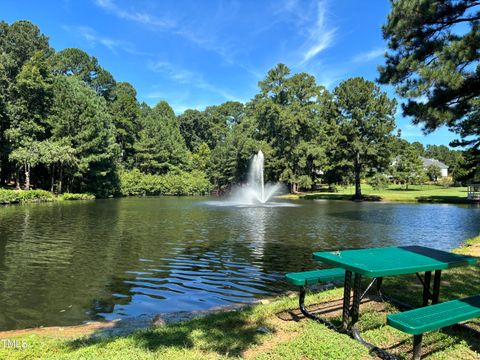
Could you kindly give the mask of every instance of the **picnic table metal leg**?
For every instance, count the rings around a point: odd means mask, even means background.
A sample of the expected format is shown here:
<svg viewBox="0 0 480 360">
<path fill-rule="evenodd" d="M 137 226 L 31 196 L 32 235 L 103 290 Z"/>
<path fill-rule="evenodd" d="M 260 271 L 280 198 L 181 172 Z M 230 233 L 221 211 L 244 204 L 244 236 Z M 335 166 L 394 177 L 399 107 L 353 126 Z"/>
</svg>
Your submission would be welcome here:
<svg viewBox="0 0 480 360">
<path fill-rule="evenodd" d="M 431 271 L 429 271 L 425 272 L 423 287 L 424 285 L 423 294 L 423 301 L 422 306 L 426 306 L 429 304 L 430 294 L 430 289 L 431 275 Z"/>
<path fill-rule="evenodd" d="M 422 341 L 423 335 L 421 334 L 419 335 L 415 335 L 414 338 L 413 342 L 414 342 L 413 354 L 412 359 L 415 360 L 419 360 L 421 359 Z"/>
<path fill-rule="evenodd" d="M 345 271 L 344 290 L 343 306 L 342 317 L 342 326 L 345 331 L 348 327 L 350 314 L 349 315 L 350 302 L 351 286 L 352 272 L 348 270 Z"/>
<path fill-rule="evenodd" d="M 352 326 L 358 321 L 359 315 L 359 308 L 361 300 L 361 278 L 362 278 L 361 274 L 355 273 L 354 279 L 353 298 L 352 312 L 351 316 L 352 318 L 351 326 Z"/>
<path fill-rule="evenodd" d="M 441 279 L 441 270 L 436 270 L 434 276 L 433 291 L 432 300 L 432 304 L 437 304 L 439 300 L 440 285 Z"/>
<path fill-rule="evenodd" d="M 376 277 L 377 283 L 377 292 L 380 296 L 381 294 L 381 287 L 383 283 L 383 277 L 378 277 L 377 279 Z"/>
</svg>

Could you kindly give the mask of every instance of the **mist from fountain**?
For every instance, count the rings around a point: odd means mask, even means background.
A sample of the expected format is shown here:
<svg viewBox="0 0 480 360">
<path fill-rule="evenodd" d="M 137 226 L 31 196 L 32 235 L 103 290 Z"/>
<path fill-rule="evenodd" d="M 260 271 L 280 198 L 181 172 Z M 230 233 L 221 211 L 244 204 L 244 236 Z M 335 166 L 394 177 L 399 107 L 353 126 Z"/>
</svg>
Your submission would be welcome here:
<svg viewBox="0 0 480 360">
<path fill-rule="evenodd" d="M 265 184 L 264 177 L 264 153 L 260 150 L 253 158 L 251 161 L 248 173 L 248 183 L 240 188 L 235 195 L 240 200 L 245 200 L 249 203 L 254 203 L 256 202 L 264 204 L 280 189 L 281 185 L 279 184 L 271 185 L 273 184 Z"/>
</svg>

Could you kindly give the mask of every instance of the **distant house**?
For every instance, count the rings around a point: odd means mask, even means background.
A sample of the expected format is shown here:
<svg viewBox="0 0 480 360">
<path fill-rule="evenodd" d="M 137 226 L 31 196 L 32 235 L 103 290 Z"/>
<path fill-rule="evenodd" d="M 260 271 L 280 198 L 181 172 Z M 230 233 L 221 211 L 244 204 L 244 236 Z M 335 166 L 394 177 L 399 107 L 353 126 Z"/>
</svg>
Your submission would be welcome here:
<svg viewBox="0 0 480 360">
<path fill-rule="evenodd" d="M 423 157 L 421 157 L 421 161 L 422 159 L 424 169 L 426 169 L 430 166 L 433 165 L 437 166 L 440 170 L 441 174 L 441 177 L 447 177 L 448 175 L 448 169 L 449 167 L 447 165 L 440 161 L 435 159 L 431 159 Z"/>
</svg>

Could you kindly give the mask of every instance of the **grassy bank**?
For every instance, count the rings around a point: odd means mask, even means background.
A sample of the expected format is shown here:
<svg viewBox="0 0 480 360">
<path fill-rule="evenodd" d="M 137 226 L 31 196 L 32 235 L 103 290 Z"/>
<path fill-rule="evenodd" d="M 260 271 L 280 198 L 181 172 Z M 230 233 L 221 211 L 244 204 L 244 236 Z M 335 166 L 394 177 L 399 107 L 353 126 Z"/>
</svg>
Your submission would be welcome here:
<svg viewBox="0 0 480 360">
<path fill-rule="evenodd" d="M 399 202 L 419 202 L 442 203 L 468 203 L 467 196 L 467 187 L 450 187 L 446 188 L 441 186 L 431 185 L 411 185 L 407 191 L 403 186 L 396 185 L 392 185 L 385 189 L 374 189 L 369 185 L 362 185 L 362 192 L 369 200 Z M 353 186 L 339 187 L 336 192 L 313 192 L 297 195 L 287 195 L 283 198 L 297 199 L 295 198 L 314 199 L 345 200 L 350 200 L 354 194 L 355 190 Z"/>
<path fill-rule="evenodd" d="M 31 331 L 15 335 L 1 334 L 0 338 L 25 340 L 28 346 L 24 349 L 12 350 L 0 347 L 0 358 L 19 359 L 41 358 L 46 359 L 190 359 L 221 359 L 242 357 L 256 359 L 373 359 L 364 347 L 346 335 L 340 334 L 312 321 L 303 319 L 297 312 L 297 296 L 284 296 L 270 303 L 252 306 L 238 311 L 223 313 L 135 332 L 127 336 L 104 338 L 88 334 L 76 335 L 66 331 L 45 335 L 38 331 Z M 386 314 L 399 311 L 389 304 L 373 302 L 362 305 L 361 316 L 359 325 L 365 338 L 395 354 L 400 359 L 411 358 L 412 341 L 411 337 L 385 325 Z M 447 329 L 441 332 L 429 332 L 424 339 L 424 355 L 426 359 L 478 359 L 480 355 L 480 343 L 474 331 Z M 444 271 L 441 292 L 441 301 L 457 298 L 480 293 L 480 266 L 471 266 Z M 383 291 L 417 306 L 421 300 L 421 287 L 413 275 L 385 279 Z M 311 304 L 341 299 L 343 290 L 338 288 L 309 296 L 306 302 Z M 480 241 L 480 235 L 455 251 L 479 256 Z M 331 318 L 338 323 L 340 319 L 340 311 L 334 311 Z M 480 329 L 480 320 L 468 323 L 472 328 Z M 379 309 L 378 304 L 382 304 L 383 308 Z"/>
<path fill-rule="evenodd" d="M 74 200 L 90 200 L 96 198 L 90 194 L 82 194 L 66 193 L 58 195 L 52 193 L 48 191 L 42 190 L 31 190 L 27 191 L 19 190 L 4 189 L 0 189 L 0 205 L 5 204 L 27 203 L 34 202 L 49 202 L 53 201 Z"/>
</svg>

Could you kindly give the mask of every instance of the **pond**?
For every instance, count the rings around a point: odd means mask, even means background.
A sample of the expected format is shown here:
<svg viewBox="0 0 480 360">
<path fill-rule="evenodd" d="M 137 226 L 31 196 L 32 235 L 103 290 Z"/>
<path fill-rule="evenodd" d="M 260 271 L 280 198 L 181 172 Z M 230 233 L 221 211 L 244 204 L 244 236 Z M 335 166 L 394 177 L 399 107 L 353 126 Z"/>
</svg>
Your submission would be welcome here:
<svg viewBox="0 0 480 360">
<path fill-rule="evenodd" d="M 379 247 L 416 244 L 451 250 L 464 240 L 480 233 L 480 208 L 471 206 L 379 203 L 358 203 L 338 201 L 292 201 L 289 207 L 256 207 L 213 206 L 209 198 L 151 197 L 23 205 L 0 207 L 0 330 L 53 325 L 71 325 L 94 319 L 110 319 L 154 313 L 204 309 L 225 304 L 242 303 L 277 294 L 291 288 L 283 280 L 284 273 L 319 267 L 311 258 L 311 252 L 340 247 Z"/>
</svg>

